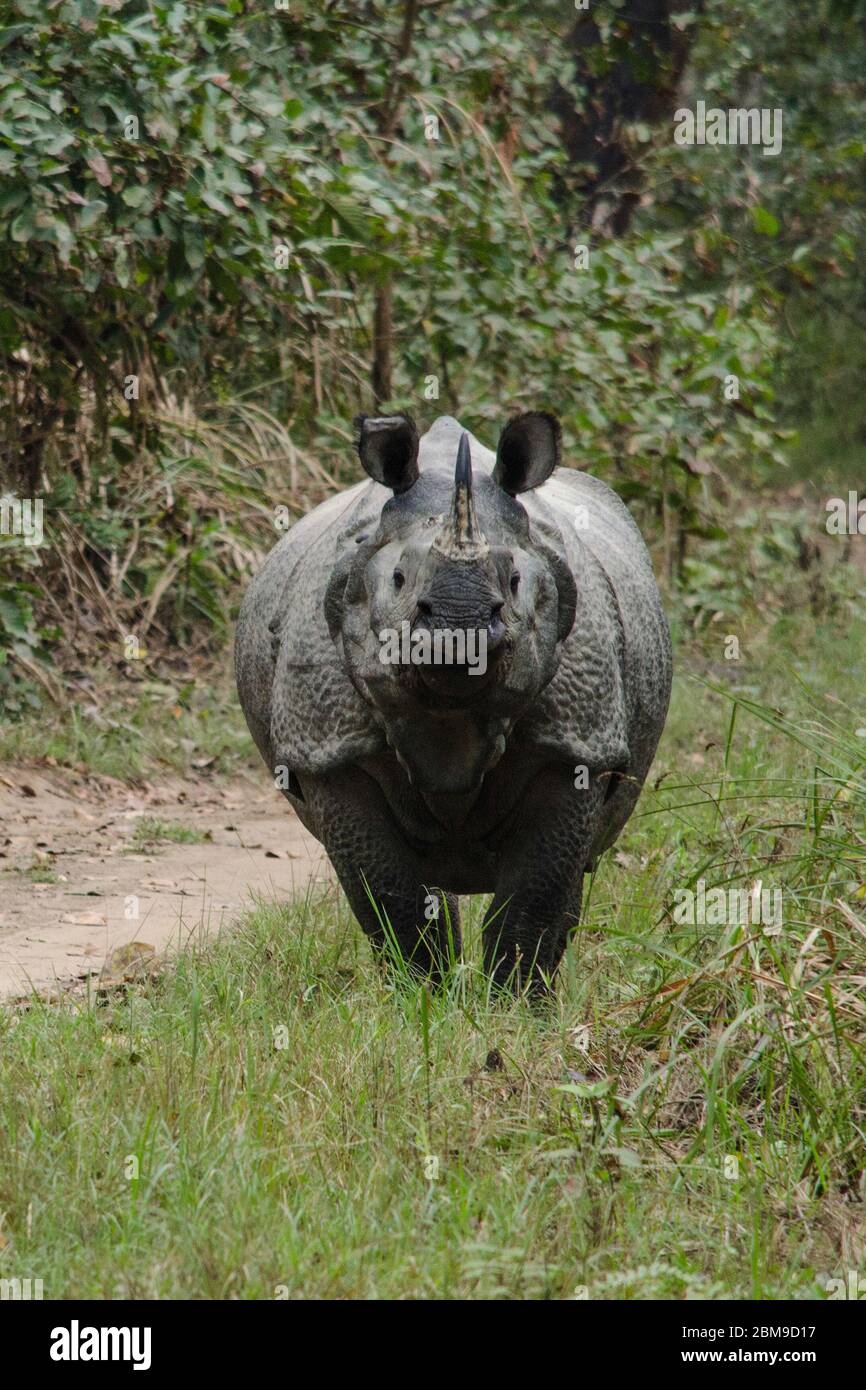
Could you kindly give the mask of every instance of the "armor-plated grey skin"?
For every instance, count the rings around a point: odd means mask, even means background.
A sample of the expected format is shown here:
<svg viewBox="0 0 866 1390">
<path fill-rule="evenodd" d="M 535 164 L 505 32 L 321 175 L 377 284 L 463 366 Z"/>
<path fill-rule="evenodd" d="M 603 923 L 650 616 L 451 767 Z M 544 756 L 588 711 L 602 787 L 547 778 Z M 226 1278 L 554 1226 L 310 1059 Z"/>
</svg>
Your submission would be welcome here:
<svg viewBox="0 0 866 1390">
<path fill-rule="evenodd" d="M 460 951 L 457 894 L 494 892 L 485 923 L 485 965 L 497 983 L 545 985 L 553 976 L 580 911 L 583 875 L 615 840 L 632 810 L 663 729 L 671 683 L 670 636 L 645 546 L 627 508 L 602 481 L 559 466 L 559 426 L 551 416 L 533 412 L 510 421 L 494 454 L 449 417 L 440 417 L 421 440 L 408 416 L 360 418 L 359 453 L 371 478 L 322 504 L 298 522 L 271 552 L 243 601 L 237 630 L 236 663 L 240 699 L 256 745 L 305 826 L 324 844 L 361 927 L 381 947 L 384 918 L 412 967 L 436 976 L 451 946 Z M 487 670 L 482 676 L 463 666 L 382 664 L 382 631 L 473 630 L 487 641 Z"/>
</svg>

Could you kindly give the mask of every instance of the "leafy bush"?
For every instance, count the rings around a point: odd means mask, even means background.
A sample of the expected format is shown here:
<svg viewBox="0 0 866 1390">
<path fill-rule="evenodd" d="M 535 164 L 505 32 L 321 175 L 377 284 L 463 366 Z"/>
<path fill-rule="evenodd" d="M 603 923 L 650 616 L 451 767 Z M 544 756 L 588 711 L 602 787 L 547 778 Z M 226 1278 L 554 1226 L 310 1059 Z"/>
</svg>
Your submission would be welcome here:
<svg viewBox="0 0 866 1390">
<path fill-rule="evenodd" d="M 359 0 L 296 0 L 290 12 L 233 0 L 204 5 L 165 1 L 9 0 L 0 40 L 0 224 L 7 264 L 0 310 L 0 435 L 8 478 L 25 495 L 45 495 L 56 523 L 39 572 L 58 600 L 113 637 L 140 625 L 174 645 L 194 642 L 197 624 L 219 640 L 232 613 L 234 583 L 268 539 L 274 504 L 300 512 L 354 469 L 348 422 L 360 406 L 408 407 L 425 422 L 447 409 L 488 437 L 515 404 L 548 404 L 562 416 L 570 459 L 607 475 L 661 539 L 668 571 L 683 580 L 688 538 L 718 539 L 722 529 L 711 485 L 715 473 L 747 477 L 779 458 L 771 388 L 778 354 L 775 292 L 766 277 L 741 275 L 733 251 L 742 216 L 752 228 L 750 270 L 776 213 L 755 230 L 748 169 L 736 164 L 723 229 L 706 226 L 706 198 L 671 161 L 670 140 L 643 132 L 646 170 L 672 192 L 666 204 L 652 197 L 631 232 L 616 241 L 591 229 L 564 173 L 567 155 L 548 99 L 555 81 L 581 96 L 564 70 L 570 17 L 550 0 L 529 11 L 521 3 L 452 5 L 405 5 L 393 16 Z M 737 74 L 749 55 L 725 56 L 715 5 L 697 64 Z M 612 72 L 624 50 L 624 10 L 599 6 L 599 39 Z M 740 396 L 730 400 L 722 388 L 737 376 Z M 740 27 L 758 21 L 746 5 Z"/>
</svg>

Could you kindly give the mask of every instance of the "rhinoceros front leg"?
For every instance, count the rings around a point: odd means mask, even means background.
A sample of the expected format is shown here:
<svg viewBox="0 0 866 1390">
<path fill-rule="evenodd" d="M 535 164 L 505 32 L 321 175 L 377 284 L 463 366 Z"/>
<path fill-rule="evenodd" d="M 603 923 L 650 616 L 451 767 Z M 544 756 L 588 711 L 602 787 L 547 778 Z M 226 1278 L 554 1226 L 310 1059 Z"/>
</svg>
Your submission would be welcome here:
<svg viewBox="0 0 866 1390">
<path fill-rule="evenodd" d="M 572 770 L 551 765 L 540 772 L 526 795 L 518 822 L 500 849 L 501 867 L 493 900 L 487 912 L 483 929 L 485 968 L 496 984 L 519 989 L 525 985 L 540 992 L 556 972 L 570 933 L 579 924 L 584 870 L 588 865 L 607 789 L 608 777 L 591 777 L 587 788 L 576 789 Z"/>
<path fill-rule="evenodd" d="M 304 781 L 304 793 L 315 829 L 325 847 L 356 918 L 378 953 L 384 951 L 391 932 L 400 952 L 414 973 L 439 978 L 462 949 L 458 899 L 426 881 L 421 858 L 407 845 L 394 821 L 379 786 L 364 771 L 354 769 Z"/>
</svg>

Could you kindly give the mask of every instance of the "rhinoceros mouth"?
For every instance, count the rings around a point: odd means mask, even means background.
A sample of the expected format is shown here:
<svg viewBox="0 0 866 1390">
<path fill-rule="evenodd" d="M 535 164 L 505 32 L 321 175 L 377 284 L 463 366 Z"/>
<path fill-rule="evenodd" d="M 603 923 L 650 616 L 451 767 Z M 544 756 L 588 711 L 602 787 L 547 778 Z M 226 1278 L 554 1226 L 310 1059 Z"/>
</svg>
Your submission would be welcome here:
<svg viewBox="0 0 866 1390">
<path fill-rule="evenodd" d="M 445 700 L 456 707 L 473 705 L 487 690 L 496 676 L 490 668 L 482 674 L 474 674 L 465 668 L 447 667 L 419 667 L 418 672 L 418 682 L 419 688 L 438 702 Z"/>
<path fill-rule="evenodd" d="M 407 687 L 421 703 L 431 708 L 447 707 L 457 709 L 470 707 L 489 699 L 492 686 L 500 684 L 505 678 L 512 654 L 510 644 L 504 642 L 489 658 L 484 671 L 464 665 L 417 665 L 406 670 Z"/>
<path fill-rule="evenodd" d="M 390 704 L 399 689 L 404 697 L 416 700 L 428 707 L 440 705 L 464 707 L 490 697 L 491 688 L 505 680 L 513 658 L 514 637 L 500 621 L 497 628 L 457 627 L 442 629 L 403 622 L 403 632 L 394 640 L 396 630 L 386 629 L 389 645 L 380 647 L 379 660 L 389 671 L 376 683 Z"/>
</svg>

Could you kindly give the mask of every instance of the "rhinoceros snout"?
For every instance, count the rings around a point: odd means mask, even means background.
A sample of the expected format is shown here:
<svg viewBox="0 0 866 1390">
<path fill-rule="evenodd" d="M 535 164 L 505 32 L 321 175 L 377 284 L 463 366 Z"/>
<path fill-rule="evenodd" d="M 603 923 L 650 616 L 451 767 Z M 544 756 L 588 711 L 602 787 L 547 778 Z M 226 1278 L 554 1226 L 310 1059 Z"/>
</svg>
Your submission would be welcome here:
<svg viewBox="0 0 866 1390">
<path fill-rule="evenodd" d="M 501 615 L 506 603 L 499 589 L 491 581 L 490 577 L 474 565 L 460 564 L 441 565 L 422 590 L 416 601 L 417 612 L 414 626 L 432 631 L 460 631 L 480 637 L 490 653 L 500 645 L 505 636 L 505 627 Z"/>
<path fill-rule="evenodd" d="M 433 639 L 437 635 L 446 640 L 449 634 L 461 635 L 467 648 L 483 650 L 490 658 L 502 648 L 507 632 L 502 616 L 504 600 L 494 600 L 485 604 L 483 608 L 446 608 L 434 606 L 431 600 L 422 596 L 418 601 L 416 618 L 412 626 L 414 632 L 426 632 Z M 458 662 L 452 664 L 462 665 L 466 663 Z"/>
</svg>

